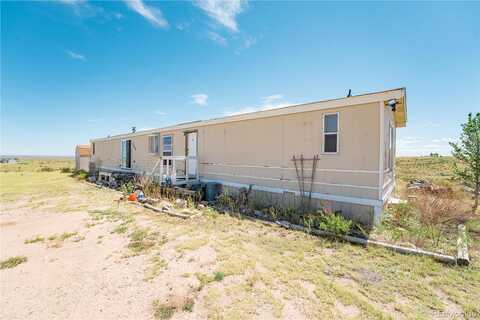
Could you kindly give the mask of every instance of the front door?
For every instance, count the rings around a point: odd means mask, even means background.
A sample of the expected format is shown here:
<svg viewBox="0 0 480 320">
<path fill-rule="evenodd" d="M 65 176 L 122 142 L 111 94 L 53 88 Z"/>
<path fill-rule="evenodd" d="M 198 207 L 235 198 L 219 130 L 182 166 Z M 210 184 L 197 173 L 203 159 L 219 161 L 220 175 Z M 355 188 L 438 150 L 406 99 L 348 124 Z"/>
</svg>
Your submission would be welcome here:
<svg viewBox="0 0 480 320">
<path fill-rule="evenodd" d="M 195 157 L 192 159 L 187 159 L 187 174 L 190 176 L 196 176 L 197 174 L 197 158 L 196 160 L 197 154 L 197 132 L 192 132 L 187 134 L 187 157 Z"/>
<path fill-rule="evenodd" d="M 122 140 L 121 147 L 121 166 L 124 168 L 131 168 L 131 140 Z"/>
</svg>

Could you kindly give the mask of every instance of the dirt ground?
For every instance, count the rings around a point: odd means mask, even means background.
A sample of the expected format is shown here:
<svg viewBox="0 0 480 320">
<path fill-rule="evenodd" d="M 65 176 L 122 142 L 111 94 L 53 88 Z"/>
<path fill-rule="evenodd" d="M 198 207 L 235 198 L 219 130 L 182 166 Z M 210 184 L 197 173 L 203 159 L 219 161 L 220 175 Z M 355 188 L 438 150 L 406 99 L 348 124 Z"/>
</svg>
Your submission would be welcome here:
<svg viewBox="0 0 480 320">
<path fill-rule="evenodd" d="M 33 174 L 1 173 L 0 261 L 16 256 L 26 257 L 26 261 L 14 267 L 0 269 L 0 319 L 339 319 L 446 319 L 477 319 L 480 315 L 480 278 L 479 265 L 475 262 L 467 268 L 444 265 L 427 258 L 406 256 L 374 248 L 364 248 L 267 225 L 244 218 L 220 214 L 207 209 L 202 216 L 191 220 L 184 220 L 155 213 L 132 204 L 117 201 L 120 193 L 106 189 L 101 189 L 57 172 L 43 172 Z"/>
</svg>

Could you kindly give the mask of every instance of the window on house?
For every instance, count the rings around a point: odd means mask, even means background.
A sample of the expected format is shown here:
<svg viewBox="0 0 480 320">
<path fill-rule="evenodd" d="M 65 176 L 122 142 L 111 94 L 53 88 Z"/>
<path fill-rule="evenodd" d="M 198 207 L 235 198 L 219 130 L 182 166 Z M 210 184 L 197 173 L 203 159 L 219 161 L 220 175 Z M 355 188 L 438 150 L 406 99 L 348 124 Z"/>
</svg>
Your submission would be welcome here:
<svg viewBox="0 0 480 320">
<path fill-rule="evenodd" d="M 338 113 L 333 114 L 324 114 L 324 134 L 323 153 L 334 153 L 338 152 Z"/>
<path fill-rule="evenodd" d="M 162 136 L 162 155 L 165 156 L 172 156 L 173 152 L 173 137 L 170 135 L 164 135 L 166 136 Z"/>
<path fill-rule="evenodd" d="M 95 143 L 92 143 L 92 155 L 95 155 Z"/>
<path fill-rule="evenodd" d="M 148 137 L 148 152 L 151 153 L 157 154 L 159 151 L 159 136 L 157 135 L 152 135 Z"/>
</svg>

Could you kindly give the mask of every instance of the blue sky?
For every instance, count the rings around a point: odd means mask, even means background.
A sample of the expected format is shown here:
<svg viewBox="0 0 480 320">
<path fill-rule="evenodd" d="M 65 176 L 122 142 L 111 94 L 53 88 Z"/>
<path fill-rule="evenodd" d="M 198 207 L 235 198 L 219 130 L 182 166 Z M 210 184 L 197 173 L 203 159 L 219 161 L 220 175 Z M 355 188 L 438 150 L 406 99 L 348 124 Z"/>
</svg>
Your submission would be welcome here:
<svg viewBox="0 0 480 320">
<path fill-rule="evenodd" d="M 85 143 L 90 139 L 129 131 L 132 126 L 142 129 L 160 127 L 175 123 L 344 96 L 350 87 L 355 94 L 407 86 L 409 121 L 406 128 L 398 130 L 397 148 L 400 155 L 423 155 L 432 152 L 449 153 L 448 141 L 456 138 L 468 112 L 480 111 L 480 3 L 388 2 L 254 2 L 238 1 L 150 2 L 137 0 L 100 2 L 81 1 L 25 2 L 1 2 L 1 154 L 72 155 L 76 144 Z"/>
</svg>

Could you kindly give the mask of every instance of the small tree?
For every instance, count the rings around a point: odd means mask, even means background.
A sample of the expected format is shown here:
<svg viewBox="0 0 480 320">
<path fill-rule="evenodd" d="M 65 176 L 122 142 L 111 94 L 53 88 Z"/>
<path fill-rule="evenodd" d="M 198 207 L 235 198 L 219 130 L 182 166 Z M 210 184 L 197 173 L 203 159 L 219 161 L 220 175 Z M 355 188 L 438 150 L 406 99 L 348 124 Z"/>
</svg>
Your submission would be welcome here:
<svg viewBox="0 0 480 320">
<path fill-rule="evenodd" d="M 462 125 L 462 131 L 459 143 L 450 143 L 453 149 L 452 155 L 462 164 L 460 167 L 454 164 L 454 173 L 465 185 L 474 189 L 474 200 L 473 213 L 475 213 L 479 203 L 480 181 L 480 113 L 477 113 L 474 117 L 470 112 L 467 122 Z"/>
</svg>

